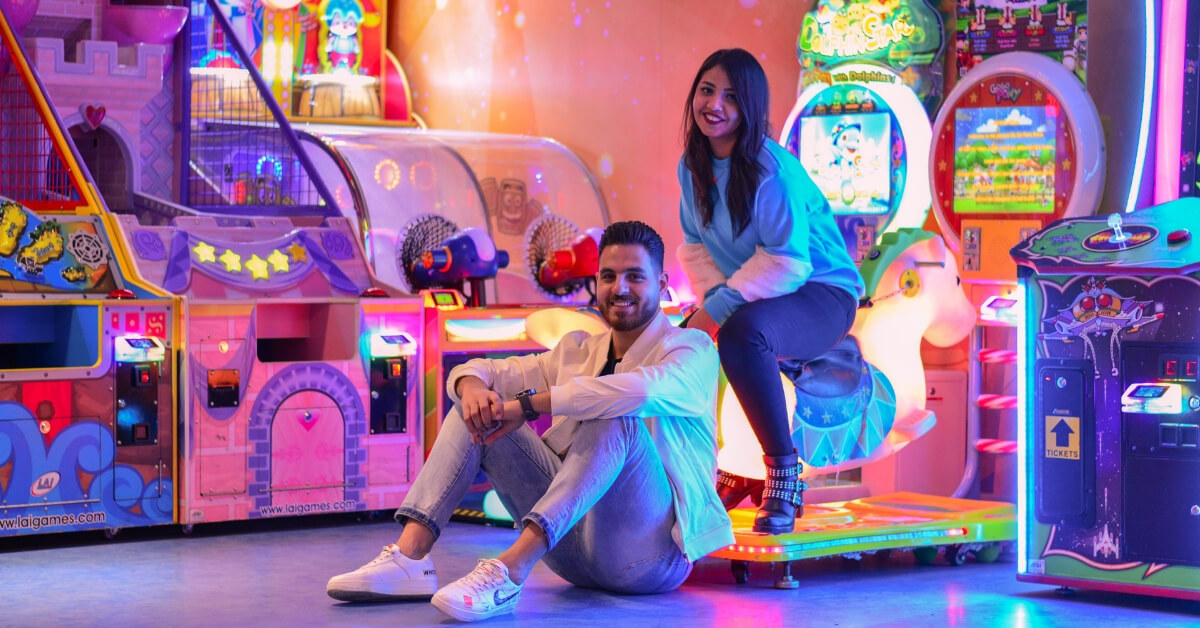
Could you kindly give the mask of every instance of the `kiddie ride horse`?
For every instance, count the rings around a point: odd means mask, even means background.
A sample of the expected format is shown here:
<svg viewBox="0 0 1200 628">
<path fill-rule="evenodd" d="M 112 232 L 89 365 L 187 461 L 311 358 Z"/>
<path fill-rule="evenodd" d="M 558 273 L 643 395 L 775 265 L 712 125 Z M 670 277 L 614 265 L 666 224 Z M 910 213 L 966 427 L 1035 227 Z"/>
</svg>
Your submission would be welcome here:
<svg viewBox="0 0 1200 628">
<path fill-rule="evenodd" d="M 850 336 L 828 354 L 801 365 L 780 363 L 796 449 L 806 464 L 803 479 L 858 468 L 893 454 L 934 427 L 936 416 L 925 407 L 925 376 L 919 356 L 922 337 L 938 347 L 948 347 L 968 336 L 976 321 L 976 313 L 960 287 L 955 262 L 939 236 L 917 229 L 904 229 L 888 234 L 870 251 L 861 268 L 869 296 L 861 306 Z M 736 542 L 712 555 L 729 559 L 736 582 L 747 582 L 750 562 L 783 562 L 783 572 L 774 585 L 779 588 L 798 587 L 790 572 L 792 560 L 840 555 L 857 558 L 866 553 L 911 547 L 922 562 L 932 562 L 941 546 L 947 546 L 946 557 L 951 564 L 960 565 L 970 551 L 982 562 L 996 560 L 1002 542 L 1015 539 L 1015 513 L 1012 504 L 899 492 L 839 502 L 807 505 L 792 534 L 766 535 L 752 532 L 755 509 L 731 510 Z M 719 401 L 722 444 L 717 466 L 726 473 L 758 480 L 765 477 L 761 449 L 732 390 L 724 382 Z M 744 490 L 757 505 L 761 499 L 761 483 Z"/>
</svg>

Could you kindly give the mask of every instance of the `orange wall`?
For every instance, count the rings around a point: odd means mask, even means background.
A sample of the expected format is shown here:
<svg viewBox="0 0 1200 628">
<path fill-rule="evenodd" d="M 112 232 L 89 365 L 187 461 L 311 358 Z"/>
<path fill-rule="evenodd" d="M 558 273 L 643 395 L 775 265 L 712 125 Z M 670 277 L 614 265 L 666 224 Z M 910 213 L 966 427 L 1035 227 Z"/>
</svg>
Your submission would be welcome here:
<svg viewBox="0 0 1200 628">
<path fill-rule="evenodd" d="M 700 63 L 713 49 L 742 46 L 756 55 L 764 65 L 771 87 L 771 120 L 778 133 L 795 99 L 799 70 L 795 46 L 803 13 L 812 6 L 809 0 L 392 0 L 389 22 L 389 47 L 401 62 L 413 89 L 415 111 L 433 128 L 539 135 L 554 138 L 573 150 L 599 179 L 612 220 L 641 219 L 658 229 L 668 244 L 668 271 L 677 276 L 673 252 L 682 239 L 677 217 L 679 193 L 674 171 L 681 152 L 681 122 L 688 88 Z"/>
</svg>

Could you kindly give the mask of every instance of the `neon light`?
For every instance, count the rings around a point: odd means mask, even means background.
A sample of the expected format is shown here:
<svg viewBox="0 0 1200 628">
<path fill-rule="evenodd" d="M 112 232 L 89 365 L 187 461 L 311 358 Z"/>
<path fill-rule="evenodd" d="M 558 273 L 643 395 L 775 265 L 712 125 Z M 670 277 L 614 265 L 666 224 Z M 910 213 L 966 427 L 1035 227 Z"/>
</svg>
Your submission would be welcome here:
<svg viewBox="0 0 1200 628">
<path fill-rule="evenodd" d="M 1029 494 L 1028 461 L 1029 449 L 1027 424 L 1028 418 L 1027 406 L 1030 401 L 1032 389 L 1026 373 L 1027 355 L 1031 348 L 1028 344 L 1028 331 L 1026 327 L 1026 310 L 1031 307 L 1027 298 L 1026 280 L 1021 279 L 1017 287 L 1017 301 L 1022 305 L 1017 324 L 1017 348 L 1016 375 L 1018 399 L 1016 424 L 1017 434 L 1017 570 L 1020 575 L 1027 572 L 1029 538 L 1027 515 L 1030 498 Z M 1028 318 L 1037 320 L 1036 316 Z"/>
<path fill-rule="evenodd" d="M 394 160 L 387 158 L 378 162 L 374 171 L 374 180 L 388 191 L 395 189 L 401 180 L 400 168 Z"/>
<path fill-rule="evenodd" d="M 263 155 L 258 160 L 256 164 L 256 173 L 259 175 L 263 175 L 264 165 L 268 164 L 272 164 L 274 173 L 276 180 L 282 180 L 283 174 L 283 166 L 280 160 L 270 155 Z"/>
<path fill-rule="evenodd" d="M 1180 197 L 1180 167 L 1183 96 L 1182 92 L 1183 60 L 1186 42 L 1187 2 L 1165 2 L 1162 11 L 1163 39 L 1159 68 L 1158 123 L 1154 204 L 1161 204 Z"/>
<path fill-rule="evenodd" d="M 451 340 L 458 341 L 490 342 L 510 340 L 519 340 L 525 338 L 525 318 L 515 319 L 493 318 L 491 319 L 454 319 L 445 321 L 445 329 Z"/>
<path fill-rule="evenodd" d="M 1150 109 L 1153 98 L 1154 80 L 1155 21 L 1154 16 L 1154 0 L 1144 0 L 1146 31 L 1144 55 L 1145 60 L 1141 115 L 1135 164 L 1128 197 L 1125 206 L 1125 213 L 1134 211 L 1139 191 L 1141 187 L 1140 183 L 1145 163 L 1145 155 L 1149 129 Z"/>
</svg>

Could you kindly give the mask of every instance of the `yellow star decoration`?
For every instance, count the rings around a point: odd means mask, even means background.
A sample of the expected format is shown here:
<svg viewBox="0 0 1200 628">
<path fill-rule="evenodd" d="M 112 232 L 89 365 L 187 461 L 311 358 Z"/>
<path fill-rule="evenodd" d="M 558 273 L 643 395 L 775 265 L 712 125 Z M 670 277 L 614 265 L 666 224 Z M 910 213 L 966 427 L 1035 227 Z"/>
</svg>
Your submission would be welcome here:
<svg viewBox="0 0 1200 628">
<path fill-rule="evenodd" d="M 1063 170 L 1066 171 L 1070 171 L 1071 167 L 1071 162 L 1069 159 L 1065 159 L 1062 163 Z"/>
<path fill-rule="evenodd" d="M 306 261 L 307 257 L 307 252 L 305 248 L 297 242 L 293 242 L 286 250 L 290 254 L 293 261 L 300 262 Z"/>
<path fill-rule="evenodd" d="M 216 262 L 215 252 L 215 248 L 205 242 L 201 242 L 192 249 L 196 256 L 198 262 Z"/>
<path fill-rule="evenodd" d="M 255 254 L 245 263 L 245 267 L 250 271 L 252 278 L 257 279 L 267 279 L 268 275 L 267 262 Z"/>
<path fill-rule="evenodd" d="M 899 74 L 904 84 L 910 86 L 914 86 L 919 76 L 914 70 L 912 66 L 908 66 L 901 72 Z"/>
<path fill-rule="evenodd" d="M 971 92 L 970 96 L 969 98 L 971 103 L 973 104 L 977 103 L 978 99 L 978 94 L 975 92 Z"/>
<path fill-rule="evenodd" d="M 945 172 L 947 169 L 947 164 L 946 160 L 942 159 L 944 160 L 940 160 L 938 164 L 939 172 Z"/>
<path fill-rule="evenodd" d="M 1036 91 L 1034 95 L 1036 104 L 1037 103 L 1041 103 L 1042 102 L 1044 97 L 1044 93 L 1043 92 L 1039 90 L 1040 91 Z"/>
<path fill-rule="evenodd" d="M 289 258 L 277 249 L 275 249 L 267 259 L 268 261 L 276 272 L 287 272 L 290 270 L 289 265 Z"/>
<path fill-rule="evenodd" d="M 240 255 L 228 249 L 219 257 L 220 261 L 224 263 L 226 271 L 231 272 L 240 272 L 242 267 Z"/>
</svg>

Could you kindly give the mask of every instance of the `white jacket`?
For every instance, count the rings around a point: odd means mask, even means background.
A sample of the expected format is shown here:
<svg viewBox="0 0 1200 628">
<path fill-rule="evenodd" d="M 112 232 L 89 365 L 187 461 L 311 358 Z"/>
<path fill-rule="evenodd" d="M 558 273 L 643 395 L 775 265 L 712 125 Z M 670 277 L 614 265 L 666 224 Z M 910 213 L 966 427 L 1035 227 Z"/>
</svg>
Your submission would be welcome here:
<svg viewBox="0 0 1200 628">
<path fill-rule="evenodd" d="M 523 389 L 550 390 L 553 424 L 543 437 L 547 444 L 560 453 L 568 447 L 573 422 L 635 416 L 644 420 L 671 483 L 676 519 L 672 537 L 692 562 L 734 542 L 731 523 L 715 491 L 717 441 L 715 409 L 719 357 L 711 339 L 699 330 L 674 328 L 661 310 L 618 363 L 613 375 L 596 377 L 606 362 L 612 331 L 591 335 L 579 330 L 568 334 L 549 352 L 496 360 L 476 358 L 451 370 L 446 386 L 455 404 L 461 401 L 454 390 L 459 379 L 472 374 L 507 401 Z"/>
</svg>

